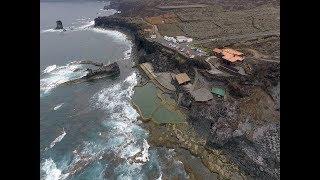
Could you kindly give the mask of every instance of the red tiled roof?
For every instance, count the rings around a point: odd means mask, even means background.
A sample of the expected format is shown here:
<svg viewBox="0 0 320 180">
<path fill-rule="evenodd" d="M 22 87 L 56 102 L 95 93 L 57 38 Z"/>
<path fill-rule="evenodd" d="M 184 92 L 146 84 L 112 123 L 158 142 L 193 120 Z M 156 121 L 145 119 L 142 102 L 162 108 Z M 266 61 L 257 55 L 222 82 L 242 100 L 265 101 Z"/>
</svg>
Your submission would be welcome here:
<svg viewBox="0 0 320 180">
<path fill-rule="evenodd" d="M 231 62 L 242 61 L 244 59 L 243 54 L 244 53 L 228 48 L 221 49 L 215 48 L 214 47 L 213 52 L 215 52 L 222 55 L 222 58 L 226 60 Z"/>
<path fill-rule="evenodd" d="M 229 48 L 225 48 L 222 50 L 228 53 L 240 56 L 244 54 L 243 53 Z"/>
</svg>

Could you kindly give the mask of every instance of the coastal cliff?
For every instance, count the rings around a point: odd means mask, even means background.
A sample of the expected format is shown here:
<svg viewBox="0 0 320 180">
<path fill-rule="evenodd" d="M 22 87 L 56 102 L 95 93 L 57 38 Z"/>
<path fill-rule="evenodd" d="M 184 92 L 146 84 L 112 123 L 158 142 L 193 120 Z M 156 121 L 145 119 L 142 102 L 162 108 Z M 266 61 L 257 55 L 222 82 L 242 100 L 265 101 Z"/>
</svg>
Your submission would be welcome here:
<svg viewBox="0 0 320 180">
<path fill-rule="evenodd" d="M 176 135 L 176 140 L 172 140 L 171 136 L 164 135 L 157 131 L 156 125 L 149 122 L 147 123 L 151 131 L 152 137 L 152 141 L 155 145 L 171 147 L 182 147 L 189 150 L 193 154 L 201 157 L 202 161 L 211 171 L 219 173 L 221 178 L 232 178 L 235 173 L 242 174 L 241 172 L 251 177 L 261 179 L 280 179 L 280 130 L 279 111 L 272 109 L 276 106 L 272 95 L 264 90 L 271 89 L 279 84 L 280 79 L 279 66 L 270 63 L 262 65 L 262 62 L 256 68 L 248 79 L 236 81 L 236 85 L 247 81 L 261 81 L 264 85 L 260 86 L 245 85 L 241 86 L 244 95 L 239 97 L 231 94 L 227 100 L 216 98 L 205 104 L 192 102 L 190 107 L 186 110 L 187 120 L 199 138 L 198 140 L 194 134 L 190 133 L 186 125 L 165 125 L 163 132 L 172 133 Z M 131 34 L 137 50 L 137 64 L 145 62 L 151 62 L 155 68 L 155 72 L 161 72 L 178 70 L 181 72 L 185 72 L 193 79 L 197 70 L 196 65 L 191 63 L 188 59 L 183 60 L 173 51 L 168 50 L 158 43 L 150 41 L 144 37 L 142 31 L 146 25 L 138 18 L 132 18 L 117 16 L 111 16 L 109 17 L 99 17 L 95 19 L 95 27 L 122 30 Z M 226 78 L 218 83 L 225 83 L 231 93 L 234 87 Z M 205 143 L 192 143 L 201 139 L 205 139 Z M 184 94 L 184 99 L 191 98 Z M 265 69 L 265 74 L 261 71 Z"/>
</svg>

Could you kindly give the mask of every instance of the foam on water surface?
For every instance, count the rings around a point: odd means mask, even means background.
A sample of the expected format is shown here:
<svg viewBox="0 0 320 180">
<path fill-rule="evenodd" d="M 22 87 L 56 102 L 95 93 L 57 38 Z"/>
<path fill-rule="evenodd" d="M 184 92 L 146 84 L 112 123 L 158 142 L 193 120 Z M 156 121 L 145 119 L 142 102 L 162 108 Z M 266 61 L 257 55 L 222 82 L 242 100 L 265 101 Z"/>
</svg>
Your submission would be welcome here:
<svg viewBox="0 0 320 180">
<path fill-rule="evenodd" d="M 130 58 L 131 56 L 132 50 L 132 46 L 130 43 L 129 49 L 125 51 L 124 52 L 124 59 L 126 60 Z"/>
<path fill-rule="evenodd" d="M 64 137 L 66 134 L 65 130 L 63 129 L 62 133 L 55 139 L 51 142 L 50 147 L 51 148 L 53 148 L 54 147 L 56 143 L 60 142 Z"/>
<path fill-rule="evenodd" d="M 43 72 L 44 73 L 49 73 L 57 68 L 57 65 L 52 65 L 50 66 L 49 66 L 46 68 L 45 69 Z"/>
<path fill-rule="evenodd" d="M 63 83 L 73 80 L 78 79 L 86 75 L 87 71 L 84 70 L 86 69 L 82 69 L 82 66 L 78 64 L 67 64 L 66 66 L 62 66 L 52 65 L 47 67 L 43 72 L 44 72 L 43 76 L 40 80 L 40 97 L 42 97 L 46 95 L 51 92 L 51 90 Z"/>
<path fill-rule="evenodd" d="M 90 18 L 84 18 L 80 19 L 77 19 L 77 21 L 82 25 L 66 27 L 65 28 L 66 31 L 62 30 L 57 30 L 52 28 L 43 30 L 40 30 L 40 33 L 67 33 L 79 31 L 91 31 L 97 33 L 101 33 L 106 35 L 112 38 L 116 42 L 125 42 L 126 44 L 130 44 L 130 48 L 132 46 L 131 42 L 130 42 L 125 34 L 121 32 L 114 30 L 99 28 L 94 27 L 94 20 L 90 20 Z M 125 52 L 127 58 L 129 57 L 131 52 L 131 48 Z M 130 52 L 129 54 L 127 53 Z"/>
<path fill-rule="evenodd" d="M 55 111 L 59 109 L 63 106 L 64 103 L 61 103 L 57 105 L 52 109 Z"/>
<path fill-rule="evenodd" d="M 138 114 L 133 108 L 130 103 L 131 97 L 134 93 L 133 89 L 137 82 L 137 77 L 135 72 L 129 76 L 124 81 L 107 88 L 103 89 L 92 97 L 92 104 L 95 108 L 104 109 L 105 111 L 110 113 L 102 125 L 108 129 L 107 136 L 108 140 L 105 148 L 114 153 L 118 158 L 125 159 L 124 164 L 122 163 L 118 166 L 116 171 L 122 171 L 124 167 L 131 169 L 130 172 L 135 171 L 140 171 L 143 164 L 149 160 L 149 155 L 148 150 L 150 146 L 146 140 L 148 132 L 141 127 L 136 123 Z M 126 175 L 120 173 L 118 177 L 119 179 L 131 177 L 134 175 L 130 173 Z M 135 160 L 139 161 L 139 163 L 127 163 L 132 157 Z"/>
<path fill-rule="evenodd" d="M 41 165 L 41 170 L 43 173 L 43 177 L 42 175 L 41 180 L 63 180 L 67 178 L 69 174 L 63 174 L 61 169 L 57 168 L 57 166 L 54 161 L 50 158 L 49 159 L 45 159 L 45 160 Z"/>
</svg>

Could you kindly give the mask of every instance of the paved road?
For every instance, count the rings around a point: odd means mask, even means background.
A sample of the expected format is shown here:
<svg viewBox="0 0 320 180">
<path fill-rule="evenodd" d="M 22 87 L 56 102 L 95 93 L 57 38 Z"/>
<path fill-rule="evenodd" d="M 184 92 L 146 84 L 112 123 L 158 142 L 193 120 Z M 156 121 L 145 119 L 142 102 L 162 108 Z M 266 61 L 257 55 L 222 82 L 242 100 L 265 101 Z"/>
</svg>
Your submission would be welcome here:
<svg viewBox="0 0 320 180">
<path fill-rule="evenodd" d="M 264 36 L 271 36 L 275 35 L 279 36 L 280 34 L 280 32 L 278 31 L 270 31 L 266 32 L 262 32 L 250 34 L 241 35 L 237 35 L 224 37 L 218 38 L 208 39 L 197 41 L 191 44 L 199 44 L 211 42 L 223 41 L 239 39 L 250 38 L 248 39 L 253 39 Z"/>
<path fill-rule="evenodd" d="M 192 56 L 196 57 L 197 56 L 202 56 L 206 54 L 195 50 L 196 49 L 191 49 L 191 47 L 187 46 L 188 44 L 193 45 L 211 42 L 214 41 L 225 41 L 229 40 L 242 39 L 246 38 L 253 39 L 264 36 L 280 35 L 280 31 L 273 31 L 254 33 L 253 34 L 237 35 L 232 36 L 217 38 L 209 39 L 198 41 L 191 43 L 175 43 L 166 41 L 161 34 L 160 34 L 156 25 L 153 25 L 154 31 L 155 29 L 156 39 L 152 40 L 156 41 L 169 48 L 177 50 L 182 54 L 188 57 Z M 262 60 L 271 62 L 275 62 L 277 63 L 278 61 L 263 59 Z M 171 46 L 173 45 L 177 46 L 175 47 Z"/>
<path fill-rule="evenodd" d="M 209 5 L 201 4 L 194 4 L 190 5 L 185 5 L 169 6 L 159 6 L 156 8 L 163 9 L 174 9 L 189 8 L 201 8 L 206 7 Z"/>
<path fill-rule="evenodd" d="M 280 60 L 276 60 L 262 59 L 262 58 L 258 60 L 260 60 L 269 62 L 280 63 Z"/>
</svg>

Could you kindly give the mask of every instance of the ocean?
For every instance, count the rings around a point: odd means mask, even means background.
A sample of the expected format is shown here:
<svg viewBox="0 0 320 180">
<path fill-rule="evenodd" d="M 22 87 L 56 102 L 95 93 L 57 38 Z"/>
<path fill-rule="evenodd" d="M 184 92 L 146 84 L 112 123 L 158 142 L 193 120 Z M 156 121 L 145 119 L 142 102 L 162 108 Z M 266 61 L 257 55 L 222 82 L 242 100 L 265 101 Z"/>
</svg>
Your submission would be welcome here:
<svg viewBox="0 0 320 180">
<path fill-rule="evenodd" d="M 133 64 L 131 53 L 134 47 L 132 43 L 125 34 L 117 31 L 94 28 L 94 18 L 98 16 L 106 16 L 114 14 L 117 10 L 103 10 L 103 6 L 109 2 L 40 2 L 40 97 L 40 178 L 45 180 L 64 179 L 158 179 L 176 177 L 183 179 L 189 179 L 181 161 L 172 158 L 176 153 L 174 149 L 149 147 L 148 139 L 148 130 L 144 129 L 141 121 L 137 118 L 138 114 L 131 105 L 131 99 L 134 92 L 133 87 L 138 83 L 139 73 L 136 69 L 132 68 Z M 120 76 L 115 78 L 104 78 L 73 84 L 64 84 L 66 82 L 86 76 L 85 65 L 74 64 L 71 62 L 79 60 L 91 60 L 108 64 L 116 61 L 120 67 Z M 56 20 L 61 20 L 66 31 L 54 30 Z"/>
</svg>

